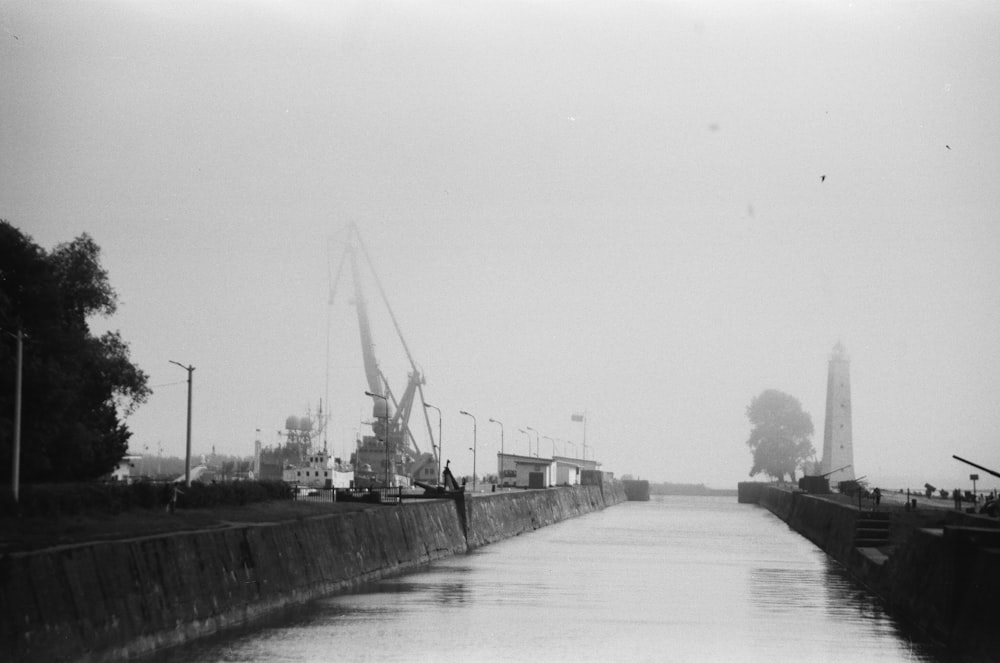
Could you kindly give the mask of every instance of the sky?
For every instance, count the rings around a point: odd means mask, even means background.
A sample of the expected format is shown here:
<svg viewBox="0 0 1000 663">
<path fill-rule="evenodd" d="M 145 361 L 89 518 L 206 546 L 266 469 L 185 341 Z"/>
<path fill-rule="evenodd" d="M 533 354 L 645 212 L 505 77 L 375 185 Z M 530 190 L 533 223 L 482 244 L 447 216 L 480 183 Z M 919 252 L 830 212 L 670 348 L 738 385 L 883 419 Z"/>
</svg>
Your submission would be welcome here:
<svg viewBox="0 0 1000 663">
<path fill-rule="evenodd" d="M 349 280 L 328 300 L 347 225 L 356 223 L 414 360 L 425 375 L 424 396 L 440 409 L 443 454 L 459 474 L 490 466 L 503 441 L 505 451 L 528 452 L 529 425 L 541 435 L 541 455 L 582 453 L 584 427 L 570 416 L 585 412 L 587 453 L 617 475 L 726 488 L 750 477 L 748 403 L 765 388 L 788 392 L 813 418 L 817 456 L 822 453 L 827 361 L 838 340 L 850 353 L 855 473 L 885 487 L 969 487 L 969 468 L 951 454 L 1000 470 L 1000 120 L 1000 5 L 987 0 L 887 2 L 670 1 L 316 2 L 0 2 L 0 215 L 48 250 L 85 232 L 96 240 L 121 304 L 115 316 L 91 321 L 93 330 L 119 329 L 155 392 L 129 420 L 133 452 L 183 456 L 185 443 L 186 373 L 170 361 L 193 365 L 193 451 L 250 455 L 256 438 L 275 445 L 286 418 L 326 410 L 330 451 L 345 456 L 372 419 Z M 366 285 L 378 360 L 397 394 L 404 390 L 409 363 L 368 273 Z M 418 444 L 426 445 L 426 422 L 417 414 Z M 1000 485 L 980 471 L 980 488 Z"/>
</svg>

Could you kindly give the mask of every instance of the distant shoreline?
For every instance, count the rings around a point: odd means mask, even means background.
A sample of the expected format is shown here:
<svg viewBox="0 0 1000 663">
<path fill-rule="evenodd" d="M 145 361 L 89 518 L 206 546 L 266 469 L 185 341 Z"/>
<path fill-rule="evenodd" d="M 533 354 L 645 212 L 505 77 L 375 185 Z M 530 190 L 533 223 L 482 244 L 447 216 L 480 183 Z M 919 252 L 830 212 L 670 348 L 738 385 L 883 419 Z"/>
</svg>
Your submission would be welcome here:
<svg viewBox="0 0 1000 663">
<path fill-rule="evenodd" d="M 720 489 L 710 488 L 702 484 L 657 483 L 650 482 L 649 489 L 650 495 L 700 496 L 737 496 L 738 492 L 736 488 L 728 489 Z"/>
</svg>

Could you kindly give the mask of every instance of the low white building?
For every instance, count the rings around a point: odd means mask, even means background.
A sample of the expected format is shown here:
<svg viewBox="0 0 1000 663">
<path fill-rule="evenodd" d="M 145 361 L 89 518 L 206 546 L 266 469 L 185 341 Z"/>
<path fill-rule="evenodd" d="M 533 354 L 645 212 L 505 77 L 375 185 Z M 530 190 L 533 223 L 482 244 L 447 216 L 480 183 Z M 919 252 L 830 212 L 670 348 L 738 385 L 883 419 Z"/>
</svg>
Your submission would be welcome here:
<svg viewBox="0 0 1000 663">
<path fill-rule="evenodd" d="M 135 462 L 142 459 L 142 455 L 126 454 L 119 462 L 117 467 L 111 473 L 110 478 L 114 481 L 121 481 L 127 483 L 131 483 L 134 479 L 132 472 L 135 466 Z"/>
<path fill-rule="evenodd" d="M 600 467 L 600 463 L 593 460 L 588 460 L 559 456 L 554 456 L 556 485 L 580 485 L 581 473 L 584 470 L 595 470 Z"/>
<path fill-rule="evenodd" d="M 306 466 L 289 467 L 283 468 L 282 479 L 287 483 L 318 488 L 350 488 L 354 472 L 346 471 L 337 465 L 324 450 L 309 455 Z"/>
<path fill-rule="evenodd" d="M 555 461 L 550 459 L 512 454 L 498 454 L 498 465 L 501 487 L 543 488 L 555 485 Z"/>
</svg>

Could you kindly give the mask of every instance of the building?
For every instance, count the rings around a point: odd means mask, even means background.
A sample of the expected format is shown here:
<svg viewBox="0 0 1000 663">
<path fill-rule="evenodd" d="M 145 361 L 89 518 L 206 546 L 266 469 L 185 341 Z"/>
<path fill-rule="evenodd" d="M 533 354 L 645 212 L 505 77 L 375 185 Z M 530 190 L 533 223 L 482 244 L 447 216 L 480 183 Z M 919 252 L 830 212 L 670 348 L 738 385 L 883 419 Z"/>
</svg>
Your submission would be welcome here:
<svg viewBox="0 0 1000 663">
<path fill-rule="evenodd" d="M 843 346 L 839 341 L 834 348 L 829 360 L 825 418 L 823 454 L 820 473 L 826 475 L 831 485 L 835 485 L 841 481 L 855 480 L 853 452 L 850 380 L 849 370 L 850 362 Z"/>
<path fill-rule="evenodd" d="M 585 460 L 574 458 L 559 456 L 554 456 L 556 477 L 556 485 L 579 485 L 581 482 L 581 472 L 587 470 L 597 470 L 601 464 L 594 460 Z"/>
<path fill-rule="evenodd" d="M 136 461 L 141 460 L 142 456 L 133 454 L 126 454 L 119 462 L 117 466 L 110 474 L 110 480 L 128 483 L 132 483 L 135 479 L 132 473 Z"/>
<path fill-rule="evenodd" d="M 556 461 L 552 459 L 545 459 L 532 456 L 524 456 L 513 454 L 498 454 L 499 474 L 501 487 L 538 488 L 543 488 L 555 485 L 554 481 L 556 477 Z"/>
<path fill-rule="evenodd" d="M 330 459 L 326 451 L 319 451 L 309 455 L 305 466 L 290 466 L 283 469 L 281 479 L 287 483 L 318 488 L 350 488 L 353 476 L 352 472 L 346 470 Z"/>
<path fill-rule="evenodd" d="M 585 460 L 557 455 L 550 459 L 545 459 L 534 456 L 525 456 L 514 454 L 497 454 L 499 471 L 500 486 L 526 488 L 549 487 L 557 485 L 581 485 L 582 473 L 588 470 L 597 470 L 602 464 L 594 460 Z M 537 475 L 532 483 L 532 474 Z"/>
</svg>

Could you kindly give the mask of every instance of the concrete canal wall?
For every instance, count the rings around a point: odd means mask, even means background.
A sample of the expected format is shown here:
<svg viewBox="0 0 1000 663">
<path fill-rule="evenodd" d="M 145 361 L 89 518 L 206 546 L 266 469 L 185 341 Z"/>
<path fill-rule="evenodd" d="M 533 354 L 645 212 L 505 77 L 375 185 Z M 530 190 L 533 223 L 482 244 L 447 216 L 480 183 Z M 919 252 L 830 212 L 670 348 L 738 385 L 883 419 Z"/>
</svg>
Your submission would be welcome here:
<svg viewBox="0 0 1000 663">
<path fill-rule="evenodd" d="M 859 581 L 884 600 L 890 611 L 905 622 L 919 628 L 957 654 L 973 660 L 1000 660 L 1000 612 L 996 600 L 1000 593 L 1000 529 L 996 520 L 946 509 L 923 508 L 910 511 L 899 506 L 883 507 L 884 517 L 888 522 L 888 535 L 883 545 L 873 547 L 860 543 L 867 515 L 856 506 L 790 489 L 750 483 L 740 485 L 740 502 L 755 502 L 768 509 L 839 562 Z"/>
<path fill-rule="evenodd" d="M 501 493 L 465 500 L 465 506 L 469 525 L 468 538 L 468 548 L 472 549 L 527 532 L 573 517 L 599 510 L 611 505 L 625 501 L 624 490 L 617 481 L 609 494 L 599 486 L 581 486 L 571 489 L 552 489 L 541 491 L 528 491 L 517 493 Z"/>
<path fill-rule="evenodd" d="M 624 491 L 619 487 L 585 486 L 497 494 L 459 500 L 426 500 L 327 515 L 294 522 L 237 525 L 221 529 L 71 546 L 30 553 L 15 553 L 0 555 L 0 661 L 80 660 L 107 661 L 147 654 L 236 626 L 248 624 L 282 609 L 496 541 L 624 501 Z"/>
</svg>

